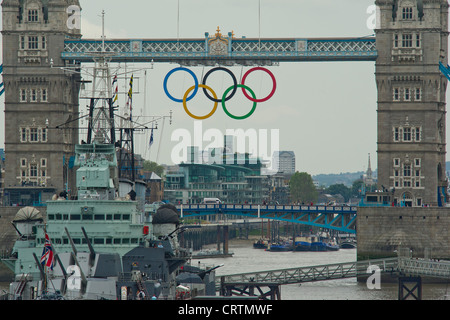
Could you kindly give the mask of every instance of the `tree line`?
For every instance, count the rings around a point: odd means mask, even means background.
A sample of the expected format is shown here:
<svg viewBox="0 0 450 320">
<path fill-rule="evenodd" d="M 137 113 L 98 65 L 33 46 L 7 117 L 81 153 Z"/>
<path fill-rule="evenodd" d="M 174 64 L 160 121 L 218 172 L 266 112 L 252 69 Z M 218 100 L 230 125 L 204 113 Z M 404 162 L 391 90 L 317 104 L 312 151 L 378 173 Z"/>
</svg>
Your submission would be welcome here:
<svg viewBox="0 0 450 320">
<path fill-rule="evenodd" d="M 290 191 L 291 201 L 295 203 L 316 203 L 319 195 L 319 191 L 314 184 L 313 180 L 310 174 L 303 172 L 299 172 L 297 171 L 291 178 L 289 182 L 289 187 Z M 359 197 L 360 195 L 363 182 L 362 179 L 359 179 L 354 181 L 351 187 L 348 187 L 343 184 L 335 184 L 331 185 L 322 191 L 326 194 L 334 195 L 341 194 L 344 198 L 345 202 L 348 202 L 350 198 L 355 197 Z"/>
</svg>

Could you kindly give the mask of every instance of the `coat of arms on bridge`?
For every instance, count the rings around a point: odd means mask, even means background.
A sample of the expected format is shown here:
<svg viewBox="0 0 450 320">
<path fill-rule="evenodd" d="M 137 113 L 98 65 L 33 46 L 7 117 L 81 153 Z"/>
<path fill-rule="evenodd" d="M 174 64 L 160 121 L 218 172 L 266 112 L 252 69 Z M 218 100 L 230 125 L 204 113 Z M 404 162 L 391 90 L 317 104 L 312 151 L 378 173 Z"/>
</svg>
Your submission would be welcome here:
<svg viewBox="0 0 450 320">
<path fill-rule="evenodd" d="M 208 49 L 209 55 L 227 55 L 228 53 L 228 45 L 229 41 L 227 38 L 223 37 L 221 33 L 220 34 L 220 29 L 221 28 L 217 27 L 216 34 L 208 39 Z"/>
</svg>

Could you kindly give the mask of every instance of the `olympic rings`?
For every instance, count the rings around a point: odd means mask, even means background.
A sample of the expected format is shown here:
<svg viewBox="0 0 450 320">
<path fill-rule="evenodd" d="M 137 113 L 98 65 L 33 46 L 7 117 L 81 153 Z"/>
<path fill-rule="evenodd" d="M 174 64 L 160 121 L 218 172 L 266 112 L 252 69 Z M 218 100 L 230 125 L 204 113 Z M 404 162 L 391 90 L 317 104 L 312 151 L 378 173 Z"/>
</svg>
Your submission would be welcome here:
<svg viewBox="0 0 450 320">
<path fill-rule="evenodd" d="M 217 100 L 217 96 L 215 92 L 208 86 L 201 84 L 197 86 L 202 88 L 206 91 L 206 89 L 210 91 L 211 91 L 215 100 L 213 101 L 216 101 L 212 110 L 210 113 L 204 116 L 197 116 L 191 113 L 188 109 L 186 103 L 188 94 L 193 90 L 196 86 L 193 86 L 187 90 L 183 98 L 183 106 L 185 110 L 186 113 L 193 118 L 198 120 L 202 120 L 206 119 L 210 117 L 214 114 L 217 109 L 218 104 Z"/>
<path fill-rule="evenodd" d="M 222 99 L 222 105 L 223 109 L 227 115 L 231 118 L 238 120 L 242 120 L 247 118 L 251 116 L 256 109 L 257 103 L 258 102 L 254 101 L 253 106 L 250 112 L 243 116 L 236 116 L 230 113 L 227 109 L 225 105 L 225 99 L 224 99 L 228 93 L 235 86 L 231 86 L 225 91 L 223 96 Z M 257 99 L 255 94 L 249 87 L 242 84 L 240 84 L 236 87 L 241 87 L 245 93 L 244 89 L 248 90 L 251 94 L 253 97 L 253 99 Z"/>
<path fill-rule="evenodd" d="M 173 69 L 166 75 L 166 76 L 164 80 L 163 87 L 166 94 L 173 101 L 182 103 L 184 99 L 177 99 L 171 96 L 168 91 L 167 88 L 167 82 L 170 75 L 177 71 L 178 71 L 182 70 L 187 72 L 194 78 L 195 86 L 194 92 L 193 92 L 191 96 L 186 99 L 186 101 L 188 101 L 192 99 L 196 94 L 197 93 L 199 84 L 198 85 L 198 80 L 195 74 L 190 70 L 186 68 L 182 67 L 178 67 Z"/>
<path fill-rule="evenodd" d="M 242 79 L 241 84 L 237 84 L 236 76 L 228 69 L 223 67 L 217 67 L 212 69 L 206 73 L 202 80 L 202 84 L 200 84 L 195 74 L 189 69 L 182 67 L 177 67 L 168 72 L 164 79 L 163 87 L 166 94 L 172 101 L 183 103 L 184 109 L 188 115 L 195 119 L 200 120 L 206 119 L 212 116 L 215 112 L 217 108 L 218 102 L 222 102 L 222 107 L 225 113 L 230 117 L 237 120 L 245 119 L 251 116 L 255 111 L 258 102 L 264 102 L 270 99 L 275 93 L 277 85 L 274 75 L 268 69 L 261 67 L 256 67 L 249 70 L 245 73 Z M 245 85 L 245 80 L 249 74 L 258 70 L 266 72 L 271 77 L 273 84 L 272 90 L 269 95 L 261 99 L 257 99 L 255 93 L 249 87 Z M 170 76 L 177 71 L 186 71 L 194 78 L 194 86 L 190 87 L 186 92 L 183 99 L 176 99 L 168 92 L 167 83 Z M 228 111 L 226 107 L 225 102 L 231 99 L 235 94 L 238 87 L 242 88 L 243 93 L 246 98 L 253 102 L 253 106 L 249 113 L 243 116 L 235 116 Z M 215 103 L 211 112 L 204 116 L 198 116 L 191 113 L 187 107 L 187 102 L 191 100 L 197 93 L 199 87 L 204 89 L 203 90 L 208 99 L 209 99 Z M 206 85 L 207 78 L 215 71 L 224 71 L 232 77 L 233 85 L 224 92 L 221 99 L 218 99 L 216 94 L 213 89 Z M 207 90 L 212 93 L 213 97 L 208 94 Z M 232 90 L 233 90 L 229 96 L 226 95 Z M 249 91 L 252 98 L 248 95 L 247 91 Z M 190 91 L 194 92 L 189 96 Z"/>
<path fill-rule="evenodd" d="M 269 74 L 273 82 L 273 88 L 270 94 L 266 97 L 262 99 L 250 98 L 243 87 L 242 90 L 247 99 L 254 102 L 264 102 L 268 100 L 272 97 L 275 92 L 276 88 L 276 81 L 274 76 L 268 69 L 260 67 L 256 67 L 247 71 L 244 75 L 242 79 L 242 85 L 245 85 L 245 81 L 248 75 L 252 72 L 257 70 L 261 70 L 264 71 Z"/>
</svg>

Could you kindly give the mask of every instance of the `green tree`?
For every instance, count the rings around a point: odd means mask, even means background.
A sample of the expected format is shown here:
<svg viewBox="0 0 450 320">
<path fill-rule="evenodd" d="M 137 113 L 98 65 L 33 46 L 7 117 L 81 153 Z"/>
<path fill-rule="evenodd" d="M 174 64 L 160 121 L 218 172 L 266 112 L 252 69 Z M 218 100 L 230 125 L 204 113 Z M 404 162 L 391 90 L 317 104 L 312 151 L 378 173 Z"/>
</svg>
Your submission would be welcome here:
<svg viewBox="0 0 450 320">
<path fill-rule="evenodd" d="M 343 196 L 346 202 L 348 201 L 351 196 L 352 192 L 352 189 L 348 187 L 343 184 L 332 184 L 334 185 L 330 185 L 326 190 L 325 188 L 325 193 L 332 194 L 330 195 L 335 195 L 339 194 Z"/>
<path fill-rule="evenodd" d="M 144 160 L 143 165 L 144 171 L 148 171 L 153 172 L 159 176 L 161 178 L 164 172 L 164 167 L 160 165 L 159 165 L 155 162 L 147 160 Z"/>
<path fill-rule="evenodd" d="M 353 182 L 352 189 L 352 196 L 359 197 L 361 196 L 361 194 L 363 186 L 364 183 L 362 179 L 358 179 Z"/>
<path fill-rule="evenodd" d="M 291 178 L 289 183 L 291 199 L 294 202 L 305 203 L 316 202 L 318 197 L 318 193 L 313 182 L 311 175 L 305 172 L 301 172 L 301 173 L 297 171 Z"/>
</svg>

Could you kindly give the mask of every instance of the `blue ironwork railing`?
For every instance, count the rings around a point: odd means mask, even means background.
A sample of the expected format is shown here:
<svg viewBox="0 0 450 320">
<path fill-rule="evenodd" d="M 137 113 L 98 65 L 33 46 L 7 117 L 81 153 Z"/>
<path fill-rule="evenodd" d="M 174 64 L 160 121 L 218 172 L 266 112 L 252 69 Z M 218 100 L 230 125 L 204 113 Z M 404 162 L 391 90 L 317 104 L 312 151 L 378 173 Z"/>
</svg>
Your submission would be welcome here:
<svg viewBox="0 0 450 320">
<path fill-rule="evenodd" d="M 199 204 L 197 205 L 178 205 L 177 208 L 181 213 L 182 218 L 197 217 L 202 216 L 223 214 L 227 215 L 242 216 L 248 218 L 259 218 L 289 222 L 326 228 L 356 234 L 356 219 L 357 207 L 351 206 L 332 206 L 318 205 L 314 206 L 302 205 L 247 205 L 225 204 Z"/>
<path fill-rule="evenodd" d="M 196 64 L 211 64 L 217 62 L 244 64 L 250 61 L 269 64 L 276 62 L 289 61 L 318 61 L 322 60 L 341 61 L 375 61 L 377 57 L 375 37 L 363 38 L 310 39 L 236 39 L 230 36 L 224 37 L 182 40 L 171 39 L 165 40 L 146 40 L 136 39 L 108 40 L 104 42 L 94 39 L 66 40 L 64 50 L 61 55 L 63 60 L 75 60 L 81 62 L 92 62 L 95 55 L 104 50 L 109 53 L 112 62 L 120 62 L 124 61 L 133 62 L 180 62 Z M 221 40 L 222 47 L 215 43 L 217 39 Z"/>
</svg>

